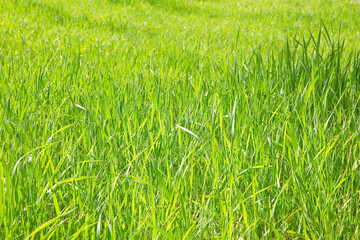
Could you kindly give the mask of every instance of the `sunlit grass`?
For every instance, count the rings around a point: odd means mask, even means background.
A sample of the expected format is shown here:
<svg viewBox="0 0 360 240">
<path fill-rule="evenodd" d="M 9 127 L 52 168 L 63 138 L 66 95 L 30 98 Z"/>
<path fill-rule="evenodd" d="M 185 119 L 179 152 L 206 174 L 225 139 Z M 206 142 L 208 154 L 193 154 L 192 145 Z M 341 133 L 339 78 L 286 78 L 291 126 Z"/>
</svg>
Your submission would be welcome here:
<svg viewBox="0 0 360 240">
<path fill-rule="evenodd" d="M 356 47 L 359 42 L 359 5 L 354 1 L 249 1 L 143 1 L 119 0 L 97 1 L 19 0 L 0 3 L 0 239 L 7 239 L 223 239 L 295 239 L 359 239 L 360 165 L 359 125 L 360 105 L 360 56 Z"/>
</svg>

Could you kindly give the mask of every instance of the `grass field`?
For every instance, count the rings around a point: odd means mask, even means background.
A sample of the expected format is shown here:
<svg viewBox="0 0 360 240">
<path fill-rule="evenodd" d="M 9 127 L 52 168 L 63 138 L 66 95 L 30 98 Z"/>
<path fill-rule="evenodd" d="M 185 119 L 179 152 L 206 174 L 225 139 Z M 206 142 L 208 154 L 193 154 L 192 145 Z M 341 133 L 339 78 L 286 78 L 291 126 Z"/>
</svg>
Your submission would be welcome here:
<svg viewBox="0 0 360 240">
<path fill-rule="evenodd" d="M 360 43 L 360 2 L 355 0 L 227 0 L 0 0 L 0 239 L 360 239 L 360 211 L 360 53 L 357 49 Z"/>
</svg>

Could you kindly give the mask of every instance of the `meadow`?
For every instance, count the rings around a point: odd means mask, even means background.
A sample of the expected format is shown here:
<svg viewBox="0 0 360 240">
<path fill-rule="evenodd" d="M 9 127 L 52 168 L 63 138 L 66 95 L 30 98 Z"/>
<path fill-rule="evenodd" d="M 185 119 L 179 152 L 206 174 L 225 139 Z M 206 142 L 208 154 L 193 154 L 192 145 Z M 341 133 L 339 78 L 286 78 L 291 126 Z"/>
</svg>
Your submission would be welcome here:
<svg viewBox="0 0 360 240">
<path fill-rule="evenodd" d="M 0 239 L 360 239 L 360 137 L 359 133 L 360 101 L 360 1 L 353 0 L 81 0 L 0 0 Z"/>
</svg>

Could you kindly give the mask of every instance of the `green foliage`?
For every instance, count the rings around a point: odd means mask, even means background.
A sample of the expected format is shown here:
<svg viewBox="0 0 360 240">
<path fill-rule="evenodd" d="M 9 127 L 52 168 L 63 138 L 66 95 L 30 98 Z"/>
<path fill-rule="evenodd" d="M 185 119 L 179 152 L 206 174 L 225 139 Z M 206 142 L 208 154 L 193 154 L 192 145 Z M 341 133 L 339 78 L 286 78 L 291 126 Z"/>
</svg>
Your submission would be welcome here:
<svg viewBox="0 0 360 240">
<path fill-rule="evenodd" d="M 0 239 L 235 239 L 295 239 L 359 239 L 360 141 L 359 131 L 360 99 L 360 55 L 356 48 L 359 43 L 359 5 L 354 1 L 216 1 L 170 1 L 28 0 L 10 0 L 0 4 L 0 161 Z"/>
</svg>

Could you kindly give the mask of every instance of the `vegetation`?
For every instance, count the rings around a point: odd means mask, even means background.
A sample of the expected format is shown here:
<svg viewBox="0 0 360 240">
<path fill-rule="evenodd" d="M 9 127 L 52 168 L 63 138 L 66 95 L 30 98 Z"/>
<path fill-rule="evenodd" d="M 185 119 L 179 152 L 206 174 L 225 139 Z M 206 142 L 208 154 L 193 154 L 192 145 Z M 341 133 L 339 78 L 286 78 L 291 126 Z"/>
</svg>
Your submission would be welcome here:
<svg viewBox="0 0 360 240">
<path fill-rule="evenodd" d="M 356 48 L 360 41 L 360 6 L 358 1 L 300 0 L 223 1 L 219 0 L 9 0 L 0 3 L 0 239 L 166 239 L 356 239 L 360 238 L 360 137 L 359 133 L 360 99 L 360 54 Z"/>
</svg>

